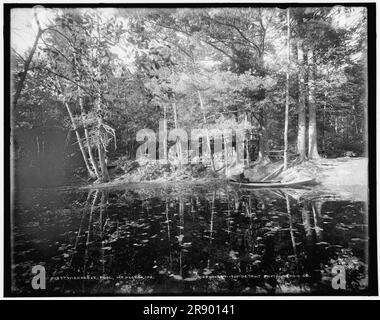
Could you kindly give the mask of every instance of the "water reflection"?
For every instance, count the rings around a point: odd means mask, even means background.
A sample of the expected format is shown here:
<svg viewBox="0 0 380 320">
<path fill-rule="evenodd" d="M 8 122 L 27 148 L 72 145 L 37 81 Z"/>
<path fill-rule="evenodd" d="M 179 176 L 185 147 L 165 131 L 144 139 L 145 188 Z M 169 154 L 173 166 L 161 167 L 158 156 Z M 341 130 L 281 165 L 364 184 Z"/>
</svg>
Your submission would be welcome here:
<svg viewBox="0 0 380 320">
<path fill-rule="evenodd" d="M 362 202 L 341 201 L 324 196 L 309 199 L 295 196 L 288 190 L 251 191 L 232 188 L 228 186 L 210 187 L 169 187 L 163 188 L 139 186 L 122 190 L 92 190 L 88 192 L 69 190 L 35 190 L 29 198 L 20 198 L 16 203 L 14 237 L 14 281 L 13 289 L 16 294 L 35 294 L 30 285 L 32 265 L 41 264 L 45 266 L 48 277 L 46 294 L 218 294 L 331 294 L 335 292 L 331 285 L 332 275 L 331 270 L 334 265 L 343 265 L 346 271 L 347 283 L 346 291 L 338 293 L 367 293 L 367 256 L 368 240 L 366 204 Z"/>
</svg>

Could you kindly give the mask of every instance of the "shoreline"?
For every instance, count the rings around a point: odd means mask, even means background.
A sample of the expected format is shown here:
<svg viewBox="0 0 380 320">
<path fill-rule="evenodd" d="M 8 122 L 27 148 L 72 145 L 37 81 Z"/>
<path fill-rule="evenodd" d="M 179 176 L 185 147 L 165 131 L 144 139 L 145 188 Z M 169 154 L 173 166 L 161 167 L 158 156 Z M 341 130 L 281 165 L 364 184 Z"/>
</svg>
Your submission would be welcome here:
<svg viewBox="0 0 380 320">
<path fill-rule="evenodd" d="M 308 161 L 290 168 L 281 174 L 282 178 L 287 178 L 297 176 L 311 176 L 317 179 L 318 184 L 311 189 L 316 192 L 330 192 L 336 194 L 346 194 L 345 198 L 349 195 L 354 196 L 351 198 L 358 198 L 367 200 L 367 192 L 362 190 L 368 190 L 368 158 L 340 158 L 330 159 L 320 158 L 322 159 Z M 165 186 L 169 187 L 174 186 L 211 186 L 226 185 L 229 179 L 222 175 L 218 177 L 206 177 L 179 179 L 175 180 L 161 177 L 153 180 L 137 181 L 132 180 L 127 177 L 117 177 L 110 182 L 98 183 L 81 186 L 78 188 L 83 190 L 96 189 L 110 189 L 126 187 L 139 187 L 143 186 L 156 187 Z"/>
<path fill-rule="evenodd" d="M 224 176 L 219 178 L 212 178 L 214 179 L 206 178 L 198 178 L 182 180 L 174 181 L 176 180 L 168 180 L 160 179 L 141 181 L 119 180 L 115 180 L 108 182 L 96 184 L 92 184 L 80 187 L 80 189 L 102 189 L 122 187 L 129 187 L 136 186 L 134 187 L 147 186 L 154 186 L 156 187 L 164 185 L 166 186 L 191 185 L 195 186 L 198 185 L 202 186 L 207 185 L 218 185 L 223 184 L 229 182 Z"/>
</svg>

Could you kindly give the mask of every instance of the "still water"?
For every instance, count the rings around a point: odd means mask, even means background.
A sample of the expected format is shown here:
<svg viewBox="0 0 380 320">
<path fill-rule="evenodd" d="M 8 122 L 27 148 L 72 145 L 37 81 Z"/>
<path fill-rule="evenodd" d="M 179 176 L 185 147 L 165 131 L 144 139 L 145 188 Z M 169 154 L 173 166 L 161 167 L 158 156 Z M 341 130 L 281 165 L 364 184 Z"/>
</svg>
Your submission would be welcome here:
<svg viewBox="0 0 380 320">
<path fill-rule="evenodd" d="M 171 186 L 133 185 L 116 189 L 81 190 L 69 188 L 45 189 L 25 189 L 16 191 L 14 202 L 12 241 L 13 269 L 12 290 L 15 295 L 140 295 L 220 294 L 235 295 L 332 294 L 366 294 L 368 287 L 368 218 L 366 202 L 339 201 L 336 197 L 322 196 L 308 197 L 296 196 L 289 190 L 270 190 L 254 191 L 238 189 L 227 185 L 217 186 Z M 46 271 L 46 289 L 35 291 L 31 285 L 32 275 L 31 270 L 34 265 L 43 265 Z M 337 281 L 335 266 L 339 266 L 342 278 Z M 342 279 L 346 280 L 344 289 L 334 289 L 333 283 L 343 286 Z"/>
</svg>

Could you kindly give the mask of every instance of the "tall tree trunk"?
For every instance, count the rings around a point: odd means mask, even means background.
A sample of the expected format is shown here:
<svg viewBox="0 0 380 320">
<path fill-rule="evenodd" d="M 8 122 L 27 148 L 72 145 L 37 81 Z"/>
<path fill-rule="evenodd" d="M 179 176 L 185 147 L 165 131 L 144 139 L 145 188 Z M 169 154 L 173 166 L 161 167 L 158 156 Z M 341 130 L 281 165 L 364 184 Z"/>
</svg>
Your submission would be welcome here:
<svg viewBox="0 0 380 320">
<path fill-rule="evenodd" d="M 98 135 L 97 144 L 99 163 L 101 171 L 101 181 L 106 182 L 110 180 L 110 179 L 105 158 L 105 150 L 103 144 L 101 133 L 103 126 L 103 120 L 101 114 L 101 110 L 100 91 L 100 87 L 97 96 L 96 105 L 98 116 Z"/>
<path fill-rule="evenodd" d="M 299 86 L 298 109 L 298 122 L 297 143 L 297 147 L 300 161 L 306 161 L 306 107 L 305 103 L 306 93 L 305 83 L 306 73 L 305 62 L 307 58 L 307 54 L 304 49 L 303 44 L 300 40 L 297 42 L 298 52 L 299 79 Z"/>
<path fill-rule="evenodd" d="M 225 176 L 228 177 L 228 148 L 227 150 L 228 142 L 227 137 L 224 133 L 223 137 L 224 155 L 225 174 Z M 232 141 L 231 143 L 231 151 L 232 149 Z"/>
<path fill-rule="evenodd" d="M 88 130 L 85 125 L 85 112 L 83 103 L 83 99 L 81 95 L 81 91 L 79 90 L 78 89 L 79 97 L 79 103 L 81 112 L 81 116 L 84 128 L 85 139 L 90 162 L 92 166 L 94 172 L 97 178 L 100 179 L 101 175 L 98 168 L 97 164 L 92 151 L 92 147 L 90 141 Z"/>
<path fill-rule="evenodd" d="M 211 143 L 207 127 L 206 130 L 206 135 L 208 150 L 209 151 L 212 168 L 213 171 L 215 171 L 215 166 L 213 156 L 211 150 Z M 205 125 L 207 125 L 207 121 L 204 109 L 203 100 L 200 92 L 198 89 L 198 96 L 200 104 L 201 109 L 203 114 L 203 121 Z"/>
<path fill-rule="evenodd" d="M 368 142 L 368 89 L 368 81 L 364 81 L 364 90 L 362 98 L 363 118 L 362 130 L 363 136 L 364 151 L 363 154 L 365 157 L 369 157 L 368 150 L 369 147 Z M 364 77 L 367 78 L 368 76 L 367 52 L 367 43 L 365 43 L 362 52 L 362 58 L 364 62 L 363 65 L 364 69 L 363 70 Z"/>
<path fill-rule="evenodd" d="M 101 180 L 104 182 L 106 182 L 110 180 L 109 174 L 108 172 L 107 165 L 105 159 L 105 151 L 102 143 L 99 137 L 98 146 L 98 152 L 99 162 L 101 170 Z"/>
<path fill-rule="evenodd" d="M 180 164 L 180 168 L 182 168 L 182 145 L 180 141 L 179 137 L 177 137 L 176 142 L 177 153 Z M 173 113 L 174 119 L 175 129 L 178 129 L 178 117 L 176 104 L 173 102 L 172 106 L 173 108 Z"/>
<path fill-rule="evenodd" d="M 89 160 L 92 166 L 93 171 L 94 171 L 97 178 L 97 179 L 101 179 L 101 175 L 99 171 L 98 166 L 95 159 L 92 151 L 92 147 L 90 141 L 89 133 L 87 127 L 86 129 L 85 120 L 85 112 L 83 100 L 82 91 L 78 85 L 77 93 L 78 91 L 78 97 L 81 115 L 82 123 L 83 123 L 85 139 L 88 153 L 89 155 Z M 80 74 L 78 68 L 75 67 L 75 74 L 76 80 L 79 84 L 81 80 Z M 73 56 L 74 58 L 74 64 L 76 67 L 78 63 L 77 60 L 77 55 L 75 52 Z"/>
<path fill-rule="evenodd" d="M 263 125 L 261 131 L 261 137 L 259 143 L 259 151 L 258 160 L 261 161 L 268 160 L 268 150 L 269 146 L 268 139 L 268 134 L 266 126 L 267 125 Z"/>
<path fill-rule="evenodd" d="M 250 145 L 251 135 L 249 131 L 245 136 L 246 138 L 245 146 L 246 158 L 247 165 L 249 166 L 250 162 L 251 162 L 250 151 Z M 245 125 L 247 124 L 248 120 L 247 114 L 245 111 L 244 116 L 244 121 Z"/>
<path fill-rule="evenodd" d="M 309 138 L 308 159 L 318 159 L 319 157 L 317 146 L 317 126 L 316 119 L 317 121 L 316 112 L 315 87 L 315 58 L 314 53 L 312 49 L 310 49 L 309 52 L 310 57 L 309 62 Z"/>
<path fill-rule="evenodd" d="M 110 180 L 106 162 L 106 152 L 105 148 L 103 144 L 102 135 L 102 130 L 104 130 L 103 121 L 103 114 L 101 104 L 101 82 L 97 81 L 96 109 L 98 121 L 98 126 L 97 130 L 98 130 L 97 144 L 99 163 L 101 171 L 101 180 L 105 182 Z M 100 78 L 102 76 L 100 56 L 99 47 L 97 47 L 97 53 L 96 59 L 97 67 L 96 71 L 97 71 L 95 75 Z M 97 15 L 97 25 L 96 23 L 97 31 L 97 46 L 101 43 L 100 26 L 99 15 Z"/>
<path fill-rule="evenodd" d="M 163 149 L 164 147 L 163 151 L 164 159 L 166 160 L 168 159 L 167 154 L 167 118 L 166 105 L 164 105 L 164 125 L 163 132 L 164 130 Z"/>
<path fill-rule="evenodd" d="M 88 172 L 91 178 L 98 178 L 98 176 L 91 166 L 87 157 L 87 154 L 77 126 L 75 122 L 74 117 L 72 111 L 68 102 L 64 101 L 64 104 L 68 112 L 73 128 L 75 132 L 79 147 L 85 164 Z M 64 88 L 58 77 L 55 78 L 56 84 L 60 88 L 62 92 L 64 92 Z M 81 115 L 83 121 L 83 104 L 81 104 L 81 100 L 80 99 Z M 86 141 L 88 141 L 87 138 Z"/>
<path fill-rule="evenodd" d="M 64 104 L 68 112 L 72 125 L 73 128 L 75 132 L 78 143 L 84 162 L 86 166 L 87 171 L 91 178 L 95 178 L 96 176 L 93 170 L 92 170 L 88 161 L 87 155 L 79 132 L 74 119 L 73 114 L 69 105 L 67 102 L 64 102 Z"/>
<path fill-rule="evenodd" d="M 164 113 L 164 119 L 159 121 L 159 157 L 161 163 L 166 164 L 168 159 L 167 156 L 167 124 L 165 112 Z"/>
<path fill-rule="evenodd" d="M 259 147 L 257 163 L 262 162 L 269 162 L 268 152 L 269 146 L 268 138 L 267 123 L 267 116 L 265 112 L 266 111 L 261 110 L 260 121 L 261 132 L 259 142 Z"/>
<path fill-rule="evenodd" d="M 326 151 L 325 134 L 325 125 L 326 117 L 327 99 L 327 90 L 325 90 L 324 93 L 324 103 L 323 107 L 322 122 L 322 151 L 324 156 L 326 155 Z"/>
<path fill-rule="evenodd" d="M 288 7 L 287 12 L 287 61 L 286 82 L 286 93 L 285 114 L 284 139 L 284 170 L 286 170 L 288 166 L 288 142 L 289 110 L 289 88 L 290 56 L 290 10 Z"/>
</svg>

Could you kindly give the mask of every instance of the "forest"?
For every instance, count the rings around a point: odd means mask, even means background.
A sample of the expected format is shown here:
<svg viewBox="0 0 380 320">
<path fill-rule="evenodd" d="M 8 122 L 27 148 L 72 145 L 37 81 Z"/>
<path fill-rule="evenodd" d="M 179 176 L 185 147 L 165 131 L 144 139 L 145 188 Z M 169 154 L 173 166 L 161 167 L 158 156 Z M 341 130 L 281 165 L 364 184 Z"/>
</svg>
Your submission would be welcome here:
<svg viewBox="0 0 380 320">
<path fill-rule="evenodd" d="M 160 178 L 181 179 L 184 174 L 195 177 L 204 169 L 210 178 L 226 172 L 234 163 L 228 163 L 227 144 L 236 149 L 236 138 L 223 139 L 223 152 L 216 152 L 215 132 L 231 129 L 244 135 L 244 168 L 281 162 L 285 169 L 293 165 L 339 157 L 367 157 L 367 8 L 336 6 L 332 7 L 293 7 L 283 9 L 272 7 L 132 8 L 81 8 L 73 9 L 53 8 L 13 9 L 11 14 L 14 21 L 26 20 L 24 29 L 15 23 L 11 30 L 11 129 L 12 151 L 17 178 L 27 184 L 62 184 L 67 181 L 86 181 L 107 182 L 121 175 L 136 171 L 135 167 L 141 167 L 136 175 L 140 181 Z M 202 137 L 201 158 L 198 164 L 185 165 L 183 145 L 176 136 L 157 137 L 157 153 L 162 152 L 168 164 L 150 159 L 136 163 L 136 155 L 144 139 L 137 141 L 138 131 L 146 128 L 159 133 L 181 128 L 189 133 L 193 129 L 205 129 L 206 136 Z"/>
<path fill-rule="evenodd" d="M 377 294 L 376 254 L 373 250 L 376 211 L 368 200 L 368 129 L 369 115 L 368 82 L 372 83 L 368 44 L 374 33 L 370 27 L 376 6 L 318 6 L 224 6 L 220 5 L 192 7 L 154 6 L 144 7 L 22 7 L 18 5 L 10 9 L 10 137 L 11 187 L 9 242 L 9 295 L 20 296 L 201 295 L 362 295 Z M 46 288 L 33 288 L 35 266 L 46 271 Z"/>
</svg>

